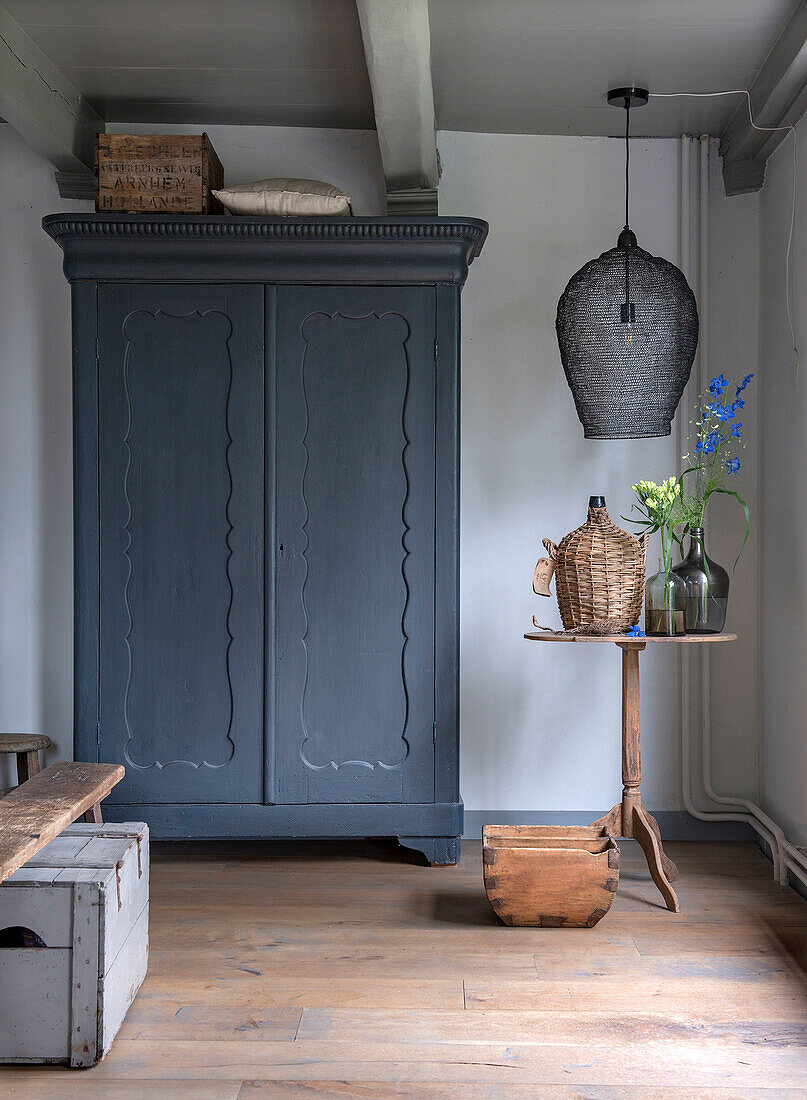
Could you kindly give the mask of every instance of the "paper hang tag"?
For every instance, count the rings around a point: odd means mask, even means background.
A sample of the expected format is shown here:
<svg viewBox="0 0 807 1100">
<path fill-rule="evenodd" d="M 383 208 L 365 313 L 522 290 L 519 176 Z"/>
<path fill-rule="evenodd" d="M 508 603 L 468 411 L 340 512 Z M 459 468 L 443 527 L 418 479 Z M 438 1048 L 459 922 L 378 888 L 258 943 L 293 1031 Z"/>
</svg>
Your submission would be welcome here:
<svg viewBox="0 0 807 1100">
<path fill-rule="evenodd" d="M 550 585 L 555 569 L 555 562 L 548 558 L 544 557 L 539 559 L 534 570 L 533 581 L 533 589 L 536 594 L 549 597 L 551 594 L 550 589 Z"/>
</svg>

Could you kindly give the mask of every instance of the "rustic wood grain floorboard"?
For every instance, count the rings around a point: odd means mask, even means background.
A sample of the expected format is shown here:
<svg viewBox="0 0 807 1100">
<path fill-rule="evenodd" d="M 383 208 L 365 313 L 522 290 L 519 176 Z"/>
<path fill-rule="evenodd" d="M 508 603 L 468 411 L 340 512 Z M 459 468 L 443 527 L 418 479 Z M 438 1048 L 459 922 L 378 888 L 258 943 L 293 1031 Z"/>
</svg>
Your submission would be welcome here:
<svg viewBox="0 0 807 1100">
<path fill-rule="evenodd" d="M 210 1040 L 292 1041 L 297 1035 L 302 1009 L 269 1007 L 254 1012 L 248 1007 L 196 1005 L 177 1005 L 176 1001 L 165 1005 L 137 999 L 131 1008 L 118 1034 L 118 1038 L 157 1041 L 176 1039 L 194 1039 L 202 1036 Z"/>
<path fill-rule="evenodd" d="M 654 980 L 645 984 L 635 980 L 629 982 L 631 1011 L 642 1014 L 664 1013 L 675 1019 L 694 1018 L 701 1022 L 730 1019 L 730 1013 L 742 1013 L 744 1018 L 795 1021 L 807 1018 L 807 995 L 803 988 L 782 984 L 763 986 L 760 982 L 721 983 L 717 989 L 706 989 L 703 980 Z M 625 997 L 625 977 L 614 976 L 609 978 L 576 980 L 565 984 L 553 982 L 491 979 L 484 981 L 466 980 L 465 985 L 465 1004 L 467 1010 L 487 1009 L 501 1011 L 541 1011 L 545 989 L 556 995 L 563 989 L 568 992 L 575 1012 L 608 1012 Z"/>
<path fill-rule="evenodd" d="M 610 1042 L 595 1046 L 485 1042 L 474 1043 L 298 1041 L 265 1043 L 242 1041 L 171 1041 L 149 1043 L 119 1039 L 103 1062 L 92 1069 L 93 1079 L 138 1079 L 183 1080 L 192 1075 L 208 1079 L 295 1080 L 354 1080 L 425 1081 L 585 1085 L 595 1076 L 598 1084 L 617 1086 L 626 1080 L 644 1080 L 660 1086 L 751 1087 L 763 1084 L 779 1087 L 807 1087 L 807 1058 L 801 1048 L 753 1046 L 727 1038 L 720 1057 L 697 1038 L 668 1042 L 652 1042 L 622 1046 Z"/>
<path fill-rule="evenodd" d="M 297 1033 L 298 1040 L 353 1042 L 481 1043 L 498 1041 L 542 1045 L 547 1044 L 577 1046 L 584 1044 L 670 1043 L 696 1038 L 704 1045 L 725 1051 L 728 1039 L 751 1046 L 798 1048 L 807 1055 L 807 1022 L 751 1023 L 741 1020 L 727 1022 L 691 1021 L 662 1013 L 650 1016 L 632 1013 L 617 1017 L 609 1012 L 577 1014 L 574 1029 L 570 1029 L 568 1013 L 558 1011 L 513 1013 L 508 1011 L 448 1012 L 416 1012 L 304 1009 Z"/>
<path fill-rule="evenodd" d="M 484 952 L 447 952 L 438 948 L 420 951 L 413 947 L 402 947 L 397 951 L 393 942 L 382 947 L 367 949 L 328 947 L 313 951 L 309 945 L 280 945 L 268 948 L 153 949 L 148 963 L 151 976 L 166 975 L 172 980 L 193 980 L 201 973 L 212 970 L 218 979 L 240 981 L 245 978 L 262 976 L 281 981 L 291 978 L 304 984 L 320 980 L 324 971 L 330 979 L 355 978 L 359 973 L 363 980 L 410 980 L 413 974 L 427 974 L 430 980 L 462 980 L 466 977 L 489 975 L 491 967 L 490 956 Z M 537 972 L 533 953 L 509 951 L 497 959 L 497 969 L 503 977 L 530 978 Z"/>
<path fill-rule="evenodd" d="M 413 1008 L 462 1008 L 464 1003 L 462 980 L 439 981 L 412 976 L 408 979 L 368 979 L 360 976 L 332 979 L 324 972 L 318 979 L 311 977 L 297 979 L 289 975 L 277 978 L 270 975 L 244 973 L 234 980 L 219 980 L 216 976 L 188 978 L 166 974 L 148 975 L 138 996 L 140 1001 L 182 1005 L 190 1004 L 220 1007 L 233 1005 L 248 1006 L 254 1008 L 287 1006 L 295 1007 L 313 1004 L 336 1007 L 344 1005 Z"/>
<path fill-rule="evenodd" d="M 0 1067 L 0 1099 L 53 1100 L 273 1100 L 284 1097 L 473 1100 L 705 1100 L 807 1097 L 807 903 L 771 882 L 770 865 L 753 845 L 669 845 L 669 855 L 679 864 L 682 913 L 670 914 L 662 905 L 633 842 L 624 842 L 620 890 L 609 915 L 592 930 L 506 928 L 498 923 L 483 894 L 480 844 L 466 844 L 458 868 L 432 870 L 391 843 L 228 843 L 155 845 L 151 889 L 151 957 L 148 977 L 108 1057 L 96 1068 L 78 1073 L 62 1067 Z"/>
<path fill-rule="evenodd" d="M 713 956 L 707 955 L 685 956 L 642 956 L 637 952 L 630 969 L 634 979 L 643 982 L 656 980 L 701 979 L 716 983 L 724 981 L 747 982 L 777 977 L 790 977 L 799 985 L 803 984 L 802 972 L 780 956 Z M 602 977 L 624 977 L 626 959 L 620 955 L 578 953 L 577 955 L 534 955 L 537 976 L 542 980 L 567 982 Z"/>
<path fill-rule="evenodd" d="M 431 1100 L 513 1100 L 696 1100 L 803 1100 L 807 1092 L 799 1089 L 760 1089 L 708 1088 L 694 1092 L 689 1088 L 617 1088 L 590 1086 L 579 1087 L 544 1085 L 537 1091 L 535 1085 L 454 1084 L 448 1092 L 445 1085 L 380 1082 L 364 1082 L 328 1081 L 305 1083 L 248 1081 L 243 1084 L 237 1100 L 331 1100 L 335 1098 L 354 1100 Z"/>
<path fill-rule="evenodd" d="M 169 1080 L 133 1081 L 92 1080 L 87 1078 L 87 1071 L 54 1068 L 46 1078 L 35 1072 L 21 1072 L 16 1075 L 16 1083 L 4 1079 L 0 1071 L 0 1100 L 237 1100 L 241 1095 L 242 1081 Z"/>
<path fill-rule="evenodd" d="M 769 1100 L 804 1100 L 807 1090 L 760 1086 L 753 1089 L 725 1087 L 698 1089 L 696 1093 L 690 1088 L 620 1087 L 545 1085 L 536 1092 L 536 1086 L 480 1083 L 455 1083 L 447 1090 L 446 1083 L 371 1081 L 246 1081 L 242 1082 L 164 1081 L 85 1082 L 83 1075 L 65 1073 L 59 1081 L 29 1078 L 15 1085 L 0 1084 L 0 1100 L 158 1100 L 301 1100 L 427 1100 L 526 1100 L 694 1100 Z"/>
</svg>

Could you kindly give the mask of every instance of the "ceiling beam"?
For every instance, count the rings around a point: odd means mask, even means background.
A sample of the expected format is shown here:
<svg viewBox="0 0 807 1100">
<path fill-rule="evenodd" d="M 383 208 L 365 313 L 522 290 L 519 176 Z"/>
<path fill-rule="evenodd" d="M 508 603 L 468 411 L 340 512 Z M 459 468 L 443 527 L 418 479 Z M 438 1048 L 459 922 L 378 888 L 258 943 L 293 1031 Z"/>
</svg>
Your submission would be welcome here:
<svg viewBox="0 0 807 1100">
<path fill-rule="evenodd" d="M 427 0 L 356 0 L 373 99 L 381 158 L 388 192 L 417 188 L 435 189 L 439 176 L 430 56 L 430 33 Z"/>
<path fill-rule="evenodd" d="M 750 89 L 754 119 L 759 127 L 787 127 L 795 124 L 807 108 L 807 2 L 801 0 L 761 67 Z M 728 195 L 759 190 L 763 185 L 767 159 L 787 135 L 786 129 L 770 132 L 754 129 L 750 122 L 747 102 L 744 96 L 721 135 L 720 152 L 723 158 L 724 185 Z"/>
<path fill-rule="evenodd" d="M 104 121 L 86 102 L 81 95 L 4 8 L 0 6 L 0 116 L 13 126 L 28 145 L 48 159 L 59 172 L 85 172 L 93 166 L 95 133 L 104 131 Z"/>
</svg>

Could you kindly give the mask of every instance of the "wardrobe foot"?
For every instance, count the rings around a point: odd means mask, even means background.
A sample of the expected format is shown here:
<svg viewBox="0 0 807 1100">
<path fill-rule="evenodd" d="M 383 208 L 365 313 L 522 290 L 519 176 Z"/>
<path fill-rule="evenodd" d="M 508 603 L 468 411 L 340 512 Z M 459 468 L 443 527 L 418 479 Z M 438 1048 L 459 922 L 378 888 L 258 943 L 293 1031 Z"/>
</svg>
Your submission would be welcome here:
<svg viewBox="0 0 807 1100">
<path fill-rule="evenodd" d="M 455 865 L 459 861 L 460 851 L 460 837 L 424 837 L 398 836 L 398 841 L 401 846 L 421 852 L 425 857 L 428 863 L 433 866 Z"/>
</svg>

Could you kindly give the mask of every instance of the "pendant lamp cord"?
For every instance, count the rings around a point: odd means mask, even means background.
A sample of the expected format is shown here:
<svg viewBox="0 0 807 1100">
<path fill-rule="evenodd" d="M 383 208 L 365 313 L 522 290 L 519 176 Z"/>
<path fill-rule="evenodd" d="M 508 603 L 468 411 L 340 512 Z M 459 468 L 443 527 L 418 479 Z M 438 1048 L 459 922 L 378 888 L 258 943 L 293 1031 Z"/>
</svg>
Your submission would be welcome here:
<svg viewBox="0 0 807 1100">
<path fill-rule="evenodd" d="M 629 139 L 630 131 L 630 99 L 626 95 L 625 100 L 626 121 L 625 130 L 625 229 L 629 228 L 629 173 L 630 151 Z"/>
<path fill-rule="evenodd" d="M 630 148 L 629 140 L 630 132 L 630 98 L 626 95 L 625 100 L 626 121 L 625 130 L 625 229 L 629 229 L 629 182 Z M 623 307 L 624 323 L 630 325 L 632 319 L 631 314 L 629 267 L 629 258 L 630 250 L 627 246 L 625 250 L 625 303 Z"/>
</svg>

